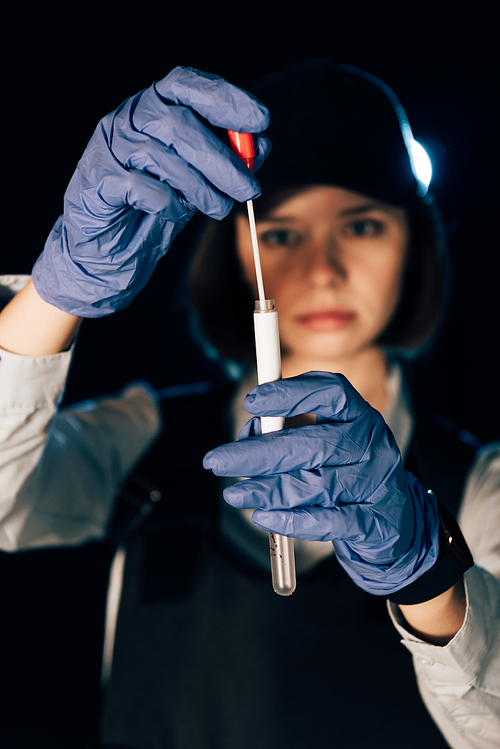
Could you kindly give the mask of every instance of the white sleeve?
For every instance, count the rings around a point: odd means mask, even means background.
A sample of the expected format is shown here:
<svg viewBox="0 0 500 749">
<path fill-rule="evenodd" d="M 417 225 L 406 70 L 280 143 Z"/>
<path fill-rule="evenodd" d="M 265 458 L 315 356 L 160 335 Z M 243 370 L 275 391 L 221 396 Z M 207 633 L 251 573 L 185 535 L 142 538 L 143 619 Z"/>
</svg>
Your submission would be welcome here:
<svg viewBox="0 0 500 749">
<path fill-rule="evenodd" d="M 491 573 L 500 581 L 500 442 L 495 442 L 486 446 L 481 450 L 469 476 L 459 514 L 458 521 L 476 563 Z"/>
<path fill-rule="evenodd" d="M 0 549 L 10 551 L 45 546 L 77 544 L 101 537 L 105 532 L 118 485 L 160 431 L 160 412 L 152 392 L 146 385 L 139 384 L 130 386 L 117 396 L 104 398 L 57 412 L 57 405 L 62 393 L 71 358 L 70 352 L 48 356 L 34 357 L 21 356 L 0 350 Z"/>
<path fill-rule="evenodd" d="M 466 617 L 462 628 L 444 648 L 423 642 L 405 629 L 405 622 L 397 605 L 389 604 L 390 615 L 402 638 L 402 642 L 412 654 L 420 693 L 431 715 L 452 749 L 496 749 L 500 744 L 500 442 L 486 448 L 481 452 L 469 475 L 459 517 L 461 528 L 474 556 L 475 564 L 464 576 L 467 604 Z"/>
</svg>

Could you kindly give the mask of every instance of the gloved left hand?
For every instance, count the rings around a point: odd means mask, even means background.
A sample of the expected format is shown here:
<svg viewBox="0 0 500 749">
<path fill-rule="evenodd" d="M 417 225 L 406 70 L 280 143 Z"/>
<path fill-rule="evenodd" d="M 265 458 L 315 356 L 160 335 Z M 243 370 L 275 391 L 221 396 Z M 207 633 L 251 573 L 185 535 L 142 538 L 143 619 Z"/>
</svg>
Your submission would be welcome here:
<svg viewBox="0 0 500 749">
<path fill-rule="evenodd" d="M 242 202 L 260 195 L 260 186 L 254 175 L 233 152 L 202 123 L 197 114 L 216 126 L 241 132 L 259 133 L 268 127 L 269 111 L 250 94 L 217 76 L 185 67 L 177 67 L 161 80 L 127 100 L 100 122 L 79 163 L 65 194 L 64 213 L 56 223 L 33 270 L 33 282 L 38 293 L 45 301 L 70 314 L 85 317 L 103 316 L 125 307 L 147 283 L 159 259 L 166 253 L 174 238 L 197 210 L 219 220 L 228 214 L 235 200 Z M 268 139 L 260 134 L 256 139 L 255 171 L 262 163 L 271 148 Z"/>
<path fill-rule="evenodd" d="M 343 376 L 322 372 L 312 372 L 293 378 L 267 383 L 254 388 L 245 399 L 246 410 L 257 415 L 289 417 L 311 412 L 317 415 L 316 424 L 263 435 L 257 434 L 259 421 L 253 418 L 243 429 L 237 442 L 218 447 L 205 455 L 204 466 L 220 476 L 252 477 L 225 488 L 224 499 L 236 508 L 258 508 L 253 515 L 253 522 L 262 529 L 307 540 L 333 541 L 337 558 L 357 585 L 370 593 L 388 596 L 415 581 L 435 564 L 439 553 L 439 523 L 436 497 L 422 487 L 413 476 L 404 470 L 400 453 L 393 436 L 380 414 L 367 403 Z"/>
</svg>

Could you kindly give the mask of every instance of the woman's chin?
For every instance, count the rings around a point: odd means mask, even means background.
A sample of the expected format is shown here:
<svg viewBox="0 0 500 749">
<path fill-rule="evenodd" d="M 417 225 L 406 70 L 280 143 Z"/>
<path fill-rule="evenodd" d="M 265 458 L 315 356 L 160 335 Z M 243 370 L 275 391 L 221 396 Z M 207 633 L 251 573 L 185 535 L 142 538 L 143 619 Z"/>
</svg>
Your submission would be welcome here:
<svg viewBox="0 0 500 749">
<path fill-rule="evenodd" d="M 293 359 L 297 361 L 324 362 L 324 370 L 330 370 L 329 363 L 333 365 L 336 361 L 340 362 L 357 355 L 366 346 L 365 342 L 357 342 L 351 333 L 335 331 L 324 331 L 313 334 L 309 333 L 305 336 L 297 335 L 292 338 L 295 344 L 289 348 L 286 344 L 286 338 L 282 335 L 283 358 Z"/>
</svg>

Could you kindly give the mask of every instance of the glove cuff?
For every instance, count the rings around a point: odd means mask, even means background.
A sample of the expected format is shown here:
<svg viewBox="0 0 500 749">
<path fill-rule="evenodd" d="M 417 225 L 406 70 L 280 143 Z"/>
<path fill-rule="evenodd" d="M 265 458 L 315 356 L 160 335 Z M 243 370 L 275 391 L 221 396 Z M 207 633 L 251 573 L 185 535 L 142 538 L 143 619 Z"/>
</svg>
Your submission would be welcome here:
<svg viewBox="0 0 500 749">
<path fill-rule="evenodd" d="M 411 584 L 389 596 L 389 600 L 395 604 L 410 605 L 422 603 L 436 597 L 450 588 L 462 577 L 466 570 L 473 566 L 473 559 L 464 537 L 454 517 L 438 499 L 438 514 L 440 522 L 439 531 L 439 556 L 434 566 Z"/>
</svg>

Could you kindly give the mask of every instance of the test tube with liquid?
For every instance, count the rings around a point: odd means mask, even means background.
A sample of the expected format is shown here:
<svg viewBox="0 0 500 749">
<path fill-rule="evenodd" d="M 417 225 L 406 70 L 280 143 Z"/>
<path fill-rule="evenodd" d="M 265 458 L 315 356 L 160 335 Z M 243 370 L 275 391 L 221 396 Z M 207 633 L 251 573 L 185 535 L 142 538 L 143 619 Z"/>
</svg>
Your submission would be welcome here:
<svg viewBox="0 0 500 749">
<path fill-rule="evenodd" d="M 249 199 L 247 205 L 259 300 L 255 301 L 254 322 L 258 384 L 281 379 L 281 354 L 277 311 L 273 300 L 265 299 L 253 204 Z M 294 539 L 273 533 L 269 533 L 269 543 L 272 583 L 275 593 L 284 596 L 292 595 L 296 586 L 296 577 L 294 547 Z M 253 169 L 254 150 L 252 134 L 229 131 L 230 147 L 245 163 L 249 169 Z M 261 434 L 282 430 L 284 423 L 283 417 L 261 417 Z"/>
<path fill-rule="evenodd" d="M 276 380 L 281 378 L 281 360 L 278 321 L 278 314 L 273 300 L 259 300 L 255 301 L 254 321 L 258 383 L 260 384 Z M 294 591 L 296 586 L 295 557 L 294 552 L 294 539 L 273 533 L 269 533 L 269 542 L 272 582 L 274 591 L 283 596 L 291 595 Z M 284 417 L 261 417 L 261 430 L 263 434 L 281 430 L 284 424 Z"/>
</svg>

